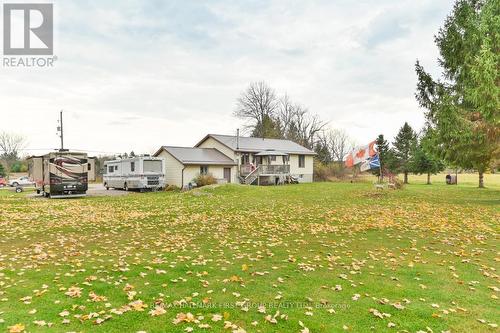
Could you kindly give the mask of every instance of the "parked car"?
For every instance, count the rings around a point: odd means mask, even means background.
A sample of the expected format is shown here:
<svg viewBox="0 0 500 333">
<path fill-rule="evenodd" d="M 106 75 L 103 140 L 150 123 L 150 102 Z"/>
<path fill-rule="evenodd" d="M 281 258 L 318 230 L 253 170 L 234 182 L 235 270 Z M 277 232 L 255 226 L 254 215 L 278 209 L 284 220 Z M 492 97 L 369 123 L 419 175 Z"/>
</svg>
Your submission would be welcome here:
<svg viewBox="0 0 500 333">
<path fill-rule="evenodd" d="M 29 177 L 25 176 L 9 180 L 8 185 L 13 187 L 22 186 L 29 186 L 34 185 L 34 182 L 29 179 Z"/>
<path fill-rule="evenodd" d="M 7 182 L 6 179 L 1 176 L 0 177 L 0 187 L 4 187 L 7 186 Z"/>
</svg>

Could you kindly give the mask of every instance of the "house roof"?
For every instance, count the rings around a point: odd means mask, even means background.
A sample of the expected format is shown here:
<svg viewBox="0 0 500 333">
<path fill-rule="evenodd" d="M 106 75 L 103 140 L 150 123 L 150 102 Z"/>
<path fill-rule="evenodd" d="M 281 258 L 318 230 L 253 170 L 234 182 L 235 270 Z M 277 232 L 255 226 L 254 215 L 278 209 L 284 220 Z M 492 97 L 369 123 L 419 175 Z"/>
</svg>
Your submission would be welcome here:
<svg viewBox="0 0 500 333">
<path fill-rule="evenodd" d="M 288 154 L 287 153 L 274 150 L 264 150 L 266 151 L 262 151 L 254 155 L 257 156 L 288 156 Z"/>
<path fill-rule="evenodd" d="M 260 152 L 268 150 L 273 150 L 290 154 L 316 155 L 314 152 L 290 140 L 248 137 L 238 137 L 230 135 L 209 134 L 203 138 L 196 146 L 198 146 L 208 138 L 210 137 L 218 141 L 229 148 L 235 151 L 246 152 Z"/>
<path fill-rule="evenodd" d="M 222 153 L 218 150 L 214 148 L 200 148 L 184 147 L 162 146 L 153 156 L 157 156 L 164 150 L 171 154 L 173 157 L 183 164 L 220 165 L 237 165 L 234 161 L 227 156 Z"/>
</svg>

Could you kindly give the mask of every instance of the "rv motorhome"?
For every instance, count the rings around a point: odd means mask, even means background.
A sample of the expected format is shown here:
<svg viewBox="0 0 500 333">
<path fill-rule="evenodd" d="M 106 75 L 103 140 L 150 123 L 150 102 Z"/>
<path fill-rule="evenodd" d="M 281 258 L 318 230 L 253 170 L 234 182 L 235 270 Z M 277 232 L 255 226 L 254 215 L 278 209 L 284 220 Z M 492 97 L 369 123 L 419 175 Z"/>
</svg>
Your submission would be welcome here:
<svg viewBox="0 0 500 333">
<path fill-rule="evenodd" d="M 147 156 L 139 156 L 136 157 L 107 161 L 104 164 L 103 184 L 107 189 L 114 188 L 127 190 L 132 189 L 138 189 L 142 191 L 147 189 L 154 190 L 163 188 L 165 186 L 164 167 L 165 162 L 164 158 L 160 158 Z"/>
<path fill-rule="evenodd" d="M 88 174 L 90 165 L 86 153 L 63 151 L 52 152 L 42 156 L 33 156 L 28 159 L 29 163 L 29 177 L 35 182 L 37 193 L 52 198 L 77 197 L 85 196 L 88 188 Z"/>
</svg>

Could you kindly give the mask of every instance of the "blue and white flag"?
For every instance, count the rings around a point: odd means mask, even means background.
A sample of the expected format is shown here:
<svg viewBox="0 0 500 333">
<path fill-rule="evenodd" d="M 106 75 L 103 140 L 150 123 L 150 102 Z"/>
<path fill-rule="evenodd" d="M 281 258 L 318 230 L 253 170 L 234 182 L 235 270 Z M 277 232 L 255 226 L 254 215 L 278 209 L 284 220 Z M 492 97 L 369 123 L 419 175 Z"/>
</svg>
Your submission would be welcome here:
<svg viewBox="0 0 500 333">
<path fill-rule="evenodd" d="M 379 156 L 378 154 L 374 156 L 365 160 L 361 165 L 360 168 L 361 171 L 366 171 L 368 170 L 380 168 L 380 161 Z"/>
<path fill-rule="evenodd" d="M 369 162 L 370 168 L 371 169 L 375 169 L 380 168 L 380 161 L 378 153 L 377 155 L 373 156 Z"/>
</svg>

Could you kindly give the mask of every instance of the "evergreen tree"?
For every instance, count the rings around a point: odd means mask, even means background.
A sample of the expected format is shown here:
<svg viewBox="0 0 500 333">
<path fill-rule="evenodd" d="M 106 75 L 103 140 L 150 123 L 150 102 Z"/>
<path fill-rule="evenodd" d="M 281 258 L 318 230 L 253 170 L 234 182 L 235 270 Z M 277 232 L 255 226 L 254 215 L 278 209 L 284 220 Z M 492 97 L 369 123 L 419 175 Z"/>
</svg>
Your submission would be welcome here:
<svg viewBox="0 0 500 333">
<path fill-rule="evenodd" d="M 404 183 L 407 184 L 408 182 L 408 174 L 410 171 L 410 161 L 415 147 L 417 143 L 417 135 L 411 127 L 406 121 L 395 138 L 395 141 L 393 142 L 394 150 L 394 154 L 397 161 L 398 171 L 404 173 Z"/>
<path fill-rule="evenodd" d="M 388 171 L 392 173 L 395 172 L 395 159 L 393 150 L 389 148 L 389 143 L 385 139 L 383 134 L 380 134 L 375 141 L 376 145 L 376 149 L 379 155 L 380 163 L 381 163 L 382 173 L 378 169 L 371 171 L 375 175 L 380 175 L 380 181 L 383 181 L 384 172 Z"/>
<path fill-rule="evenodd" d="M 413 173 L 420 174 L 427 174 L 427 184 L 430 185 L 431 183 L 430 178 L 431 174 L 436 174 L 439 172 L 444 170 L 445 166 L 444 162 L 440 159 L 432 155 L 425 147 L 424 143 L 425 139 L 423 138 L 419 144 L 415 146 L 410 163 L 410 168 Z"/>
<path fill-rule="evenodd" d="M 269 138 L 281 138 L 281 134 L 280 134 L 275 122 L 272 117 L 268 115 L 264 115 L 262 121 L 258 121 L 256 125 L 251 134 L 252 137 Z"/>
<path fill-rule="evenodd" d="M 316 159 L 322 163 L 324 164 L 328 164 L 332 162 L 332 157 L 328 145 L 321 141 L 318 141 L 315 145 L 314 149 L 317 155 L 316 154 Z"/>
<path fill-rule="evenodd" d="M 5 177 L 6 175 L 5 169 L 2 163 L 0 163 L 0 175 L 1 177 Z"/>
<path fill-rule="evenodd" d="M 416 97 L 422 107 L 427 109 L 426 114 L 433 151 L 449 163 L 466 169 L 475 168 L 479 174 L 479 187 L 484 187 L 483 174 L 490 165 L 500 154 L 500 73 L 500 19 L 500 5 L 498 0 L 457 0 L 451 13 L 436 37 L 436 42 L 440 52 L 439 64 L 442 68 L 443 78 L 435 80 L 417 61 L 416 68 L 418 80 Z"/>
</svg>

